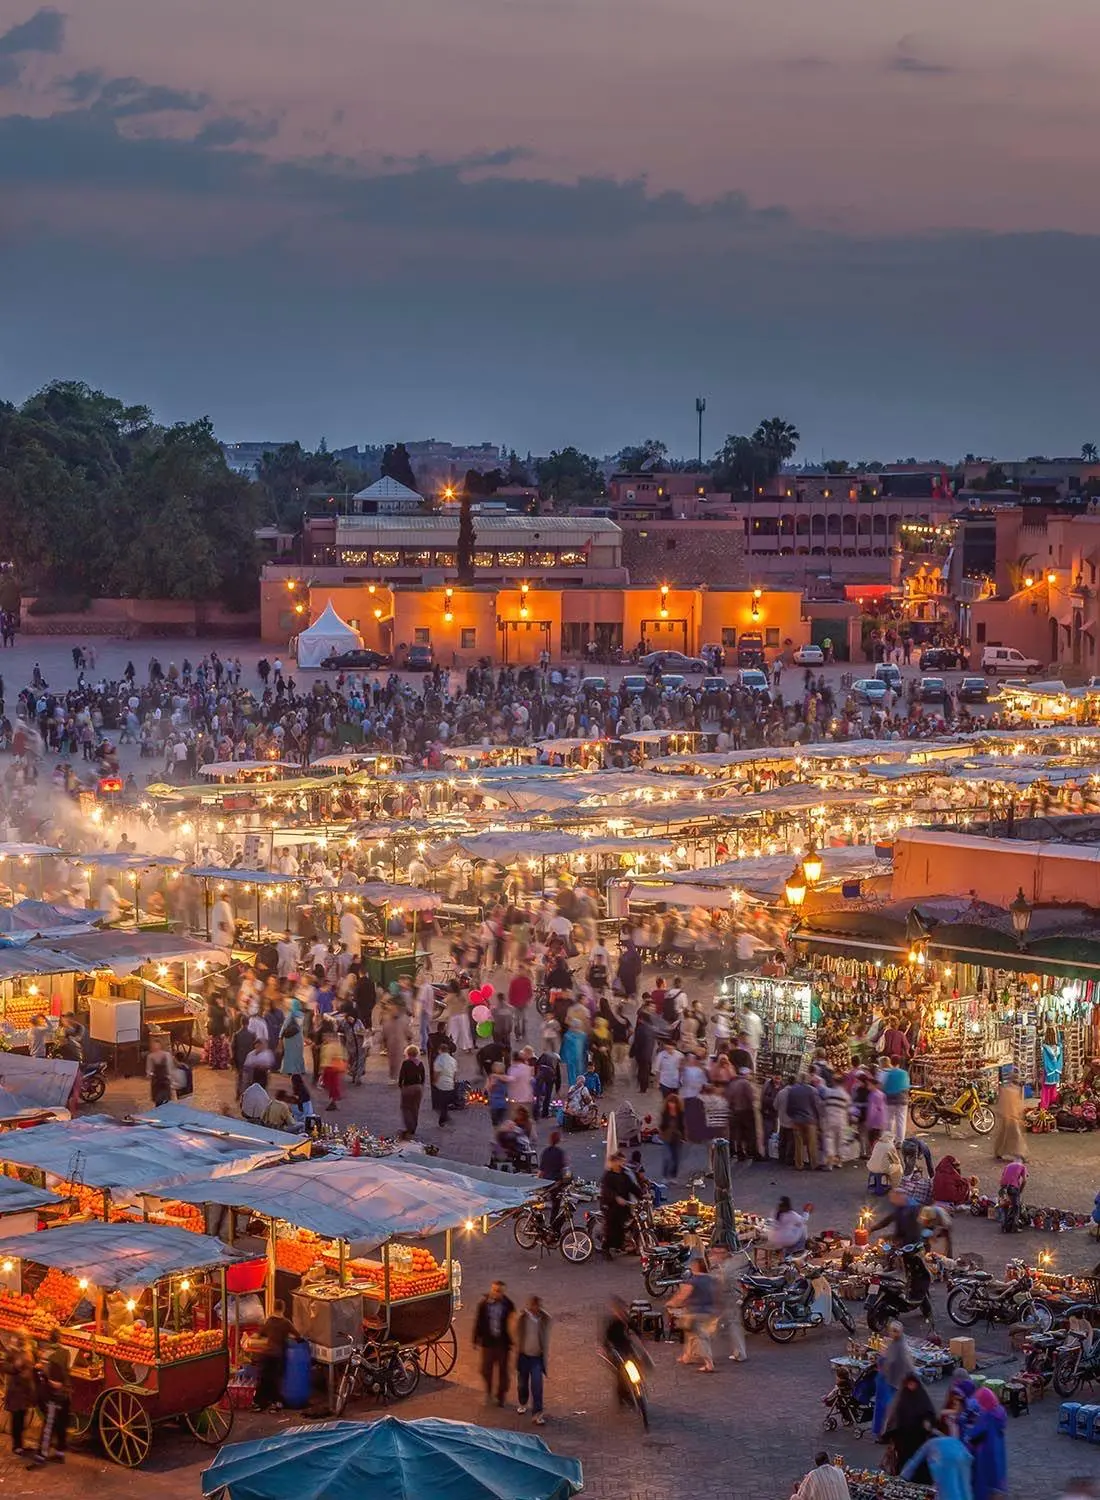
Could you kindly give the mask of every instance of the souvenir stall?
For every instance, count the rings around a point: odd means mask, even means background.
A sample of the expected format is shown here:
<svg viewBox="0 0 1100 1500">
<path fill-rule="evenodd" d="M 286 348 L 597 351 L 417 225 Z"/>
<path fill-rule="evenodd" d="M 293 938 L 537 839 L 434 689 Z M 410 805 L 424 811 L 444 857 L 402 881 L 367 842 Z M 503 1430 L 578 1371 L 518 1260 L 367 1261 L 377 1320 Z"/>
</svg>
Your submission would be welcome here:
<svg viewBox="0 0 1100 1500">
<path fill-rule="evenodd" d="M 181 1200 L 203 1210 L 207 1225 L 239 1247 L 268 1256 L 268 1308 L 276 1296 L 292 1309 L 294 1323 L 310 1340 L 315 1360 L 328 1371 L 331 1398 L 335 1368 L 346 1361 L 365 1328 L 391 1341 L 418 1348 L 425 1373 L 441 1377 L 450 1372 L 458 1352 L 452 1320 L 461 1288 L 461 1265 L 453 1254 L 453 1232 L 472 1234 L 498 1215 L 521 1205 L 538 1183 L 519 1183 L 513 1176 L 426 1158 L 382 1160 L 350 1157 L 306 1160 L 234 1177 L 193 1183 L 177 1190 Z M 435 1250 L 423 1241 L 435 1238 Z"/>
<path fill-rule="evenodd" d="M 717 1010 L 728 1018 L 730 1034 L 736 1035 L 738 1014 L 748 1010 L 755 1012 L 763 1023 L 762 1040 L 756 1060 L 756 1075 L 778 1074 L 786 1077 L 797 1074 L 807 1065 L 817 1045 L 817 1027 L 820 1011 L 812 984 L 800 978 L 773 978 L 747 973 L 726 976 L 720 984 L 716 1004 Z"/>
<path fill-rule="evenodd" d="M 38 1233 L 10 1235 L 0 1226 L 0 1329 L 43 1340 L 59 1327 L 61 1345 L 70 1351 L 72 1421 L 78 1436 L 95 1431 L 109 1459 L 127 1468 L 141 1465 L 151 1449 L 154 1424 L 180 1420 L 201 1443 L 217 1447 L 232 1429 L 233 1411 L 224 1398 L 230 1374 L 225 1311 L 228 1271 L 241 1258 L 219 1241 L 162 1225 L 89 1223 L 64 1225 Z"/>
</svg>

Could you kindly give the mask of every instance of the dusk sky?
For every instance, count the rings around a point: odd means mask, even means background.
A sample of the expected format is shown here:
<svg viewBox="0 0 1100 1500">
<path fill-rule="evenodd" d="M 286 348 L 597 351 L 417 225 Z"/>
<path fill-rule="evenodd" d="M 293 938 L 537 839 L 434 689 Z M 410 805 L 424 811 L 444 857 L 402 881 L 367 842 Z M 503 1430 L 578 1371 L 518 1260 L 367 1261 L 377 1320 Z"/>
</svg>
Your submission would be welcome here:
<svg viewBox="0 0 1100 1500">
<path fill-rule="evenodd" d="M 69 12 L 0 1 L 0 396 L 16 400 L 51 378 L 79 378 L 152 406 L 164 421 L 210 413 L 221 436 L 348 443 L 423 437 L 504 442 L 540 453 L 571 441 L 599 454 L 653 434 L 683 453 L 695 449 L 694 397 L 707 396 L 706 448 L 772 414 L 792 419 L 804 435 L 799 457 L 1070 453 L 1099 438 L 1100 208 L 1094 164 L 1100 19 L 1096 0 L 791 0 L 769 7 L 732 0 L 140 0 L 83 0 Z"/>
</svg>

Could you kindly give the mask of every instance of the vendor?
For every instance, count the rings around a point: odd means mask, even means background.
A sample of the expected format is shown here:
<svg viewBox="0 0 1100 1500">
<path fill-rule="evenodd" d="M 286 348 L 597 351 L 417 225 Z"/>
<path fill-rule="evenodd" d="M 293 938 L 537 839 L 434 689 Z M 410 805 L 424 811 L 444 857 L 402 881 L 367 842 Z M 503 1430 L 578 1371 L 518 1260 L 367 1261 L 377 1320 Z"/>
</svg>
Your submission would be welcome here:
<svg viewBox="0 0 1100 1500">
<path fill-rule="evenodd" d="M 257 1411 L 281 1410 L 282 1381 L 285 1369 L 287 1347 L 290 1341 L 298 1338 L 297 1330 L 285 1314 L 285 1304 L 277 1299 L 272 1314 L 263 1323 L 257 1333 L 258 1355 L 258 1377 L 254 1407 Z"/>
<path fill-rule="evenodd" d="M 932 1182 L 932 1197 L 935 1202 L 955 1206 L 963 1205 L 969 1202 L 973 1191 L 973 1183 L 962 1175 L 957 1158 L 951 1155 L 942 1157 L 936 1167 Z"/>
</svg>

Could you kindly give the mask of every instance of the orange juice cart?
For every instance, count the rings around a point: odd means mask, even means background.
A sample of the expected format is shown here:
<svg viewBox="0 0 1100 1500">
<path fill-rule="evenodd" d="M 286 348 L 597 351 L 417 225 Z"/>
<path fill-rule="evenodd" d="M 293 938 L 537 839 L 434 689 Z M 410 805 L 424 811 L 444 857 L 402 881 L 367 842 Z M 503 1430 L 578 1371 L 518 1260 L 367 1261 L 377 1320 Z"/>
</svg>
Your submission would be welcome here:
<svg viewBox="0 0 1100 1500">
<path fill-rule="evenodd" d="M 309 1340 L 315 1361 L 332 1371 L 347 1360 L 366 1332 L 415 1350 L 424 1373 L 440 1379 L 451 1372 L 458 1352 L 453 1322 L 461 1283 L 461 1267 L 453 1255 L 453 1231 L 473 1233 L 499 1215 L 521 1205 L 533 1188 L 512 1176 L 421 1157 L 358 1158 L 342 1157 L 293 1162 L 178 1188 L 179 1200 L 209 1210 L 216 1205 L 231 1210 L 225 1233 L 252 1235 L 251 1246 L 265 1245 L 269 1268 L 267 1291 L 269 1308 L 276 1296 L 286 1304 L 300 1333 Z M 443 1238 L 440 1258 L 423 1241 L 435 1236 Z"/>
<path fill-rule="evenodd" d="M 227 1267 L 241 1258 L 217 1239 L 165 1226 L 91 1221 L 18 1236 L 0 1235 L 0 1329 L 46 1340 L 57 1327 L 61 1345 L 70 1352 L 72 1422 L 77 1435 L 95 1433 L 111 1461 L 126 1467 L 139 1466 L 149 1454 L 155 1424 L 180 1420 L 200 1442 L 217 1447 L 232 1429 L 233 1412 L 225 1397 L 230 1372 L 225 1316 Z"/>
</svg>

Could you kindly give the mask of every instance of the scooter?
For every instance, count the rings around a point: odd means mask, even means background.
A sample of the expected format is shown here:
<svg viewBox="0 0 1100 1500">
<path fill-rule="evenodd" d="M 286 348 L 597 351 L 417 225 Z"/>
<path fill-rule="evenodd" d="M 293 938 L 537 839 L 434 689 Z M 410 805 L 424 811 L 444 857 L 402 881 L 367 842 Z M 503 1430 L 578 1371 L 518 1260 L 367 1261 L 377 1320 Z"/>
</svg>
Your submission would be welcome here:
<svg viewBox="0 0 1100 1500">
<path fill-rule="evenodd" d="M 892 1319 L 900 1319 L 910 1312 L 919 1310 L 930 1326 L 934 1322 L 929 1293 L 931 1277 L 918 1244 L 903 1246 L 900 1252 L 904 1272 L 885 1271 L 872 1280 L 865 1310 L 868 1327 L 872 1333 L 881 1333 Z"/>
<path fill-rule="evenodd" d="M 79 1096 L 81 1104 L 94 1104 L 104 1097 L 107 1084 L 107 1064 L 101 1063 L 82 1064 L 80 1072 L 80 1092 Z"/>
</svg>

